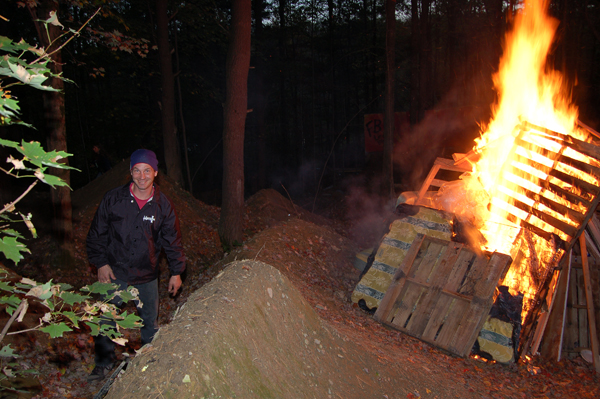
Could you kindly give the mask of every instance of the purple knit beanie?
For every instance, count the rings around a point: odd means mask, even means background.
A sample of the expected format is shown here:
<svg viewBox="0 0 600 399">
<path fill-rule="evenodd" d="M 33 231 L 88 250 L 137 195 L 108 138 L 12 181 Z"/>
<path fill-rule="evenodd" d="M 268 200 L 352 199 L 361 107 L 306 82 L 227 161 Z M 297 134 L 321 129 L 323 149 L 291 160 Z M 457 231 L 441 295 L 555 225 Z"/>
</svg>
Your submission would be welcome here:
<svg viewBox="0 0 600 399">
<path fill-rule="evenodd" d="M 150 150 L 144 149 L 135 150 L 131 156 L 130 171 L 137 163 L 145 163 L 151 166 L 155 170 L 153 171 L 158 171 L 158 161 L 154 152 Z"/>
</svg>

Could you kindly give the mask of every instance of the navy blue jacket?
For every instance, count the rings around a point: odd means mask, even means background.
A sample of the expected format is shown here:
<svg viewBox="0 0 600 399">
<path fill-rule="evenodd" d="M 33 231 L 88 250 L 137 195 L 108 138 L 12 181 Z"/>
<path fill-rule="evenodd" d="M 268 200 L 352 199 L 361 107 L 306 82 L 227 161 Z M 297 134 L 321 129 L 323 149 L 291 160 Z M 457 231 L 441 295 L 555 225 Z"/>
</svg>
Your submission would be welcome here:
<svg viewBox="0 0 600 399">
<path fill-rule="evenodd" d="M 161 249 L 165 250 L 171 275 L 181 275 L 185 269 L 185 258 L 181 241 L 179 222 L 172 203 L 159 189 L 156 183 L 153 197 L 140 209 L 130 191 L 131 182 L 106 193 L 97 210 L 88 233 L 86 243 L 89 262 L 99 268 L 107 264 L 111 266 L 115 276 L 131 285 L 147 283 L 157 278 L 159 273 L 158 261 Z"/>
</svg>

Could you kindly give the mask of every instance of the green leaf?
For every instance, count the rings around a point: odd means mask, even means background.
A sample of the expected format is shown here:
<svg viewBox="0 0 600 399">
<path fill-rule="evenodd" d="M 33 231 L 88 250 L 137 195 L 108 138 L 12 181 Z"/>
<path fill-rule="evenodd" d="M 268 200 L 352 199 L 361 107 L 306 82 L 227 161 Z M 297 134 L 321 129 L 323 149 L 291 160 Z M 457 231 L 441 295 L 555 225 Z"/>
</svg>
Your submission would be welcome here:
<svg viewBox="0 0 600 399">
<path fill-rule="evenodd" d="M 90 334 L 93 336 L 98 336 L 99 334 L 99 327 L 98 323 L 95 323 L 87 321 L 85 323 L 91 330 Z"/>
<path fill-rule="evenodd" d="M 52 187 L 61 186 L 65 186 L 69 187 L 67 183 L 60 178 L 54 175 L 47 173 L 41 173 L 43 174 L 38 174 L 38 178 L 43 182 L 48 185 Z"/>
<path fill-rule="evenodd" d="M 52 283 L 50 280 L 49 282 L 39 285 L 32 287 L 27 294 L 29 296 L 33 296 L 38 298 L 43 301 L 48 299 L 52 297 L 52 293 L 51 289 L 52 287 Z"/>
<path fill-rule="evenodd" d="M 61 323 L 55 324 L 54 324 L 41 328 L 41 332 L 42 331 L 50 335 L 51 338 L 55 338 L 62 337 L 63 333 L 67 332 L 72 331 L 72 329 L 68 327 L 66 323 L 62 322 Z"/>
<path fill-rule="evenodd" d="M 16 354 L 12 348 L 9 346 L 12 344 L 10 344 L 3 346 L 0 350 L 0 357 L 20 357 L 20 356 Z"/>
<path fill-rule="evenodd" d="M 8 291 L 13 292 L 15 288 L 13 285 L 8 282 L 4 281 L 0 281 L 0 290 Z"/>
<path fill-rule="evenodd" d="M 18 232 L 12 229 L 4 229 L 6 230 L 2 230 L 2 233 L 6 235 L 18 238 L 23 238 L 23 236 Z"/>
<path fill-rule="evenodd" d="M 53 298 L 49 298 L 45 300 L 44 299 L 42 303 L 46 305 L 49 309 L 53 311 L 55 308 L 55 304 L 53 300 Z"/>
<path fill-rule="evenodd" d="M 30 252 L 23 243 L 18 242 L 16 237 L 3 237 L 0 241 L 0 251 L 4 254 L 6 258 L 12 260 L 16 264 L 25 257 L 20 253 L 25 252 L 30 253 Z"/>
<path fill-rule="evenodd" d="M 66 303 L 71 306 L 77 303 L 80 303 L 91 297 L 89 296 L 70 292 L 66 291 L 68 292 L 63 292 L 60 294 L 60 298 Z"/>
<path fill-rule="evenodd" d="M 12 53 L 17 54 L 23 51 L 26 51 L 33 47 L 23 40 L 19 42 L 13 42 L 13 40 L 5 36 L 0 36 L 0 49 L 4 51 Z"/>
<path fill-rule="evenodd" d="M 0 138 L 0 145 L 13 148 L 18 149 L 19 147 L 18 143 L 10 140 L 7 140 Z"/>
<path fill-rule="evenodd" d="M 127 290 L 128 291 L 118 291 L 118 294 L 117 294 L 124 302 L 128 302 L 138 298 L 132 294 L 131 293 L 131 292 Z"/>
<path fill-rule="evenodd" d="M 121 316 L 125 317 L 121 320 L 117 320 L 116 322 L 120 327 L 125 328 L 141 328 L 143 325 L 142 320 L 140 317 L 133 313 L 127 314 L 127 312 L 123 312 L 125 313 Z"/>
<path fill-rule="evenodd" d="M 57 285 L 59 285 L 61 291 L 67 291 L 74 287 L 69 284 L 65 283 L 57 283 Z"/>
<path fill-rule="evenodd" d="M 96 282 L 92 284 L 81 288 L 81 291 L 99 294 L 105 295 L 110 291 L 112 291 L 118 288 L 118 285 L 113 283 L 106 283 Z"/>
<path fill-rule="evenodd" d="M 39 142 L 35 141 L 26 142 L 23 140 L 19 149 L 17 150 L 27 157 L 30 162 L 39 167 L 46 166 L 54 167 L 64 169 L 75 169 L 65 164 L 57 162 L 72 155 L 63 151 L 58 151 L 54 150 L 50 152 L 45 151 Z"/>
<path fill-rule="evenodd" d="M 21 298 L 20 298 L 15 295 L 10 295 L 12 296 L 4 296 L 0 297 L 0 304 L 8 306 L 6 308 L 6 312 L 10 315 L 12 315 L 17 308 L 21 302 Z"/>
<path fill-rule="evenodd" d="M 79 324 L 78 324 L 81 319 L 77 314 L 71 311 L 65 311 L 61 313 L 63 314 L 62 315 L 66 317 L 72 322 L 74 327 L 77 328 L 79 328 Z"/>
</svg>

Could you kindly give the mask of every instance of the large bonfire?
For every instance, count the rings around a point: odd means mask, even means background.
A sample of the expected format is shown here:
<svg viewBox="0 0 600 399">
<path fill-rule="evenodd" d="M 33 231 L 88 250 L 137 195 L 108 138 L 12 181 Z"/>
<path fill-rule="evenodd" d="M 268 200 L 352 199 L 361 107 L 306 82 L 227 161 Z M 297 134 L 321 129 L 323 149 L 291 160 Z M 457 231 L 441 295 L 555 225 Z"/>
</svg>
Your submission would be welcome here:
<svg viewBox="0 0 600 399">
<path fill-rule="evenodd" d="M 573 238 L 531 213 L 514 206 L 512 199 L 550 215 L 566 225 L 578 227 L 578 222 L 533 200 L 531 193 L 570 208 L 578 207 L 555 193 L 525 179 L 511 171 L 520 170 L 572 192 L 575 188 L 546 174 L 533 165 L 539 164 L 558 169 L 595 185 L 599 182 L 591 175 L 580 176 L 578 171 L 532 151 L 524 150 L 515 145 L 517 140 L 557 153 L 564 151 L 552 136 L 553 132 L 585 140 L 588 135 L 578 127 L 578 110 L 571 102 L 570 89 L 562 75 L 548 66 L 547 57 L 559 22 L 547 15 L 548 0 L 527 0 L 514 20 L 514 28 L 507 36 L 499 70 L 493 77 L 498 100 L 494 107 L 492 120 L 484 127 L 472 153 L 464 157 L 472 163 L 472 172 L 462 176 L 461 200 L 445 201 L 453 203 L 453 212 L 460 218 L 476 226 L 483 236 L 482 249 L 491 252 L 496 251 L 511 255 L 517 265 L 512 267 L 504 282 L 514 294 L 524 292 L 526 300 L 532 298 L 539 283 L 545 273 L 553 267 L 562 254 L 555 242 L 531 235 L 522 229 L 522 221 L 564 241 Z M 598 162 L 568 148 L 568 157 L 590 164 Z M 544 128 L 532 131 L 531 126 Z"/>
</svg>

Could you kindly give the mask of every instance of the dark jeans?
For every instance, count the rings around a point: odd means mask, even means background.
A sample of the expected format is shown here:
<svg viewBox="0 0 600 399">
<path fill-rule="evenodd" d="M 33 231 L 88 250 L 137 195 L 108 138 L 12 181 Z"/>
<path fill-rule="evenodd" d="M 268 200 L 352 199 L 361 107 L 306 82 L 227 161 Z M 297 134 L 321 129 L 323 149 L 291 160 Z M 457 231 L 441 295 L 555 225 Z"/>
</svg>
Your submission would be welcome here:
<svg viewBox="0 0 600 399">
<path fill-rule="evenodd" d="M 158 309 L 159 305 L 158 286 L 158 278 L 148 283 L 133 286 L 139 290 L 139 298 L 144 306 L 137 307 L 138 304 L 136 300 L 137 313 L 142 320 L 144 325 L 140 330 L 142 345 L 144 345 L 151 342 L 155 334 L 158 330 Z M 99 366 L 109 366 L 115 359 L 115 343 L 107 337 L 99 334 L 95 339 L 95 363 Z M 119 285 L 119 290 L 125 290 L 127 287 L 127 282 L 117 279 L 112 282 Z M 120 297 L 117 297 L 109 302 L 120 307 L 123 303 Z M 115 322 L 106 322 L 113 324 Z"/>
</svg>

